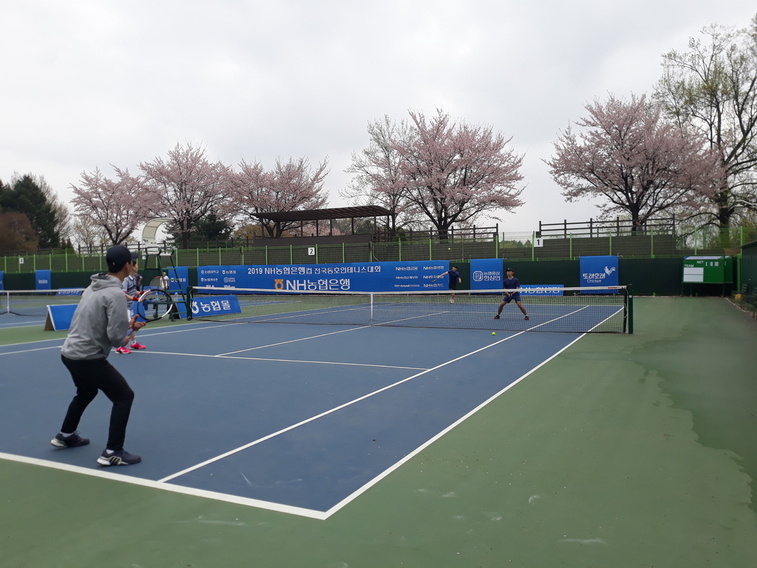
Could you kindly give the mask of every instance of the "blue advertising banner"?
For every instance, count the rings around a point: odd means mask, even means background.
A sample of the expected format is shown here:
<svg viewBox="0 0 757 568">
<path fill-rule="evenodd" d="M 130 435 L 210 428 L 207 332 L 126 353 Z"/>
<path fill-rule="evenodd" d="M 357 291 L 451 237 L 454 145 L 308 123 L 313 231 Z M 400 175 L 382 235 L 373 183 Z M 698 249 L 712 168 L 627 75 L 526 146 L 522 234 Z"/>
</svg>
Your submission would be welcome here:
<svg viewBox="0 0 757 568">
<path fill-rule="evenodd" d="M 85 288 L 61 288 L 56 291 L 55 296 L 80 296 L 83 292 Z"/>
<path fill-rule="evenodd" d="M 470 264 L 470 290 L 502 289 L 504 277 L 503 259 L 471 259 Z"/>
<path fill-rule="evenodd" d="M 618 256 L 590 256 L 586 257 L 582 256 L 580 259 L 580 287 L 595 286 L 618 286 L 619 279 L 618 264 Z M 601 293 L 615 293 L 612 291 L 607 291 Z M 599 293 L 590 291 L 589 293 Z"/>
<path fill-rule="evenodd" d="M 78 304 L 68 304 L 64 305 L 47 305 L 47 315 L 45 329 L 51 329 L 56 331 L 67 330 L 69 329 L 74 314 Z"/>
<path fill-rule="evenodd" d="M 3 271 L 0 271 L 0 290 L 4 290 L 3 273 Z"/>
<path fill-rule="evenodd" d="M 189 279 L 189 269 L 185 266 L 181 266 L 179 267 L 170 267 L 166 269 L 167 277 L 168 275 L 170 281 L 168 290 L 171 292 L 179 292 L 186 293 Z"/>
<path fill-rule="evenodd" d="M 448 288 L 447 278 L 437 278 L 449 270 L 449 261 L 413 261 L 403 262 L 289 265 L 213 266 L 197 267 L 198 286 L 249 288 L 276 290 L 327 291 L 363 291 L 444 290 Z"/>
<path fill-rule="evenodd" d="M 212 296 L 193 298 L 192 303 L 192 313 L 194 317 L 199 317 L 223 314 L 240 313 L 241 310 L 237 296 L 227 295 L 229 296 Z"/>
<path fill-rule="evenodd" d="M 52 289 L 51 284 L 51 270 L 36 270 L 36 290 L 48 290 Z"/>
</svg>

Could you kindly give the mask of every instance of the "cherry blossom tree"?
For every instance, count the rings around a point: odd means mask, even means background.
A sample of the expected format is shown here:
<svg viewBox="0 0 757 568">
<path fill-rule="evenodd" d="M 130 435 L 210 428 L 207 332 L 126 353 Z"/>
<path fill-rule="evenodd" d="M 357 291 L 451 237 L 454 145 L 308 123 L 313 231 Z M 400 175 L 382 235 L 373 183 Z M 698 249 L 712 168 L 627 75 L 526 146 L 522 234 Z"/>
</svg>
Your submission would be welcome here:
<svg viewBox="0 0 757 568">
<path fill-rule="evenodd" d="M 140 224 L 154 217 L 155 195 L 144 190 L 140 179 L 131 175 L 128 171 L 113 166 L 116 174 L 116 180 L 110 179 L 97 168 L 92 172 L 82 172 L 79 185 L 70 184 L 74 195 L 72 203 L 79 219 L 85 219 L 88 224 L 101 228 L 112 245 L 124 244 Z M 93 240 L 88 237 L 84 240 Z M 88 235 L 92 232 L 86 231 Z"/>
<path fill-rule="evenodd" d="M 440 110 L 428 120 L 421 112 L 410 112 L 410 121 L 407 128 L 400 126 L 393 131 L 387 130 L 385 149 L 374 152 L 369 148 L 368 155 L 374 154 L 376 159 L 366 164 L 365 172 L 372 176 L 372 182 L 364 186 L 369 190 L 395 195 L 401 198 L 401 203 L 430 221 L 443 239 L 447 238 L 449 229 L 456 223 L 465 224 L 473 222 L 481 213 L 512 209 L 522 204 L 519 196 L 523 190 L 517 186 L 523 180 L 519 171 L 523 160 L 507 145 L 511 142 L 487 126 L 475 126 L 452 122 L 448 114 Z"/>
<path fill-rule="evenodd" d="M 241 170 L 236 173 L 232 191 L 238 211 L 250 219 L 259 222 L 268 236 L 276 238 L 281 237 L 284 231 L 293 226 L 293 222 L 276 222 L 256 217 L 261 214 L 323 208 L 327 202 L 327 197 L 323 191 L 324 179 L 328 172 L 326 159 L 313 170 L 307 158 L 291 159 L 285 162 L 277 160 L 272 171 L 266 171 L 259 162 L 249 163 L 242 161 L 239 166 Z"/>
<path fill-rule="evenodd" d="M 368 148 L 364 149 L 359 153 L 353 153 L 351 166 L 345 172 L 355 174 L 348 187 L 340 192 L 341 196 L 350 200 L 354 205 L 379 205 L 390 211 L 389 231 L 392 236 L 396 235 L 399 229 L 412 224 L 418 217 L 418 211 L 408 199 L 408 187 L 402 171 L 402 155 L 392 146 L 397 141 L 406 140 L 413 134 L 406 120 L 397 124 L 386 115 L 382 120 L 369 123 L 368 130 L 370 141 Z"/>
<path fill-rule="evenodd" d="M 629 102 L 610 96 L 608 100 L 586 105 L 588 116 L 577 121 L 580 132 L 574 132 L 570 127 L 560 134 L 555 144 L 555 156 L 547 162 L 552 176 L 568 201 L 599 196 L 606 201 L 599 206 L 605 214 L 621 212 L 630 214 L 634 232 L 650 217 L 686 202 L 691 202 L 705 195 L 711 195 L 722 174 L 715 155 L 703 149 L 701 138 L 662 118 L 660 105 L 649 104 L 645 96 L 632 96 Z"/>
<path fill-rule="evenodd" d="M 754 16 L 750 29 L 735 30 L 731 28 L 713 25 L 702 30 L 702 38 L 690 38 L 687 51 L 671 51 L 663 56 L 663 76 L 657 84 L 655 95 L 663 104 L 666 114 L 682 125 L 695 130 L 702 135 L 704 145 L 717 152 L 725 172 L 720 185 L 694 214 L 703 218 L 704 223 L 719 226 L 726 245 L 728 230 L 734 218 L 748 219 L 757 208 L 757 17 Z"/>
<path fill-rule="evenodd" d="M 226 219 L 234 213 L 234 206 L 231 202 L 232 173 L 229 167 L 219 162 L 211 162 L 206 156 L 204 149 L 188 144 L 184 148 L 177 144 L 174 149 L 168 152 L 167 160 L 157 156 L 152 162 L 139 163 L 139 167 L 143 175 L 143 187 L 152 192 L 156 200 L 155 215 L 173 218 L 173 225 L 181 237 L 182 247 L 187 248 L 195 223 L 212 212 L 218 219 Z"/>
</svg>

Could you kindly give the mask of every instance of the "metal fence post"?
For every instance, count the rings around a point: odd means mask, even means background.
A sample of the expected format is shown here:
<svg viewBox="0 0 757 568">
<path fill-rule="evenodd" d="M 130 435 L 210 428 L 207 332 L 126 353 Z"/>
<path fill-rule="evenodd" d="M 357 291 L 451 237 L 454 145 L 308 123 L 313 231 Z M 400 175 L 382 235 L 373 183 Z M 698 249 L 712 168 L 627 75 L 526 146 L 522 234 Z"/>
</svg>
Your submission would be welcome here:
<svg viewBox="0 0 757 568">
<path fill-rule="evenodd" d="M 532 232 L 531 247 L 531 260 L 534 261 L 535 259 L 535 234 L 536 233 Z"/>
</svg>

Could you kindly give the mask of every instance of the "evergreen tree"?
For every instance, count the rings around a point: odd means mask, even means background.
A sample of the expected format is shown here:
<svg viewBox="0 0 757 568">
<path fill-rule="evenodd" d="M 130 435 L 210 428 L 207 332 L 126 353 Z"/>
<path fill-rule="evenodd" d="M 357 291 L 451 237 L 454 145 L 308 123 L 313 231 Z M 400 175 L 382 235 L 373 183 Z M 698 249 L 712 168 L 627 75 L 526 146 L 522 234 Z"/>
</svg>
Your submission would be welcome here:
<svg viewBox="0 0 757 568">
<path fill-rule="evenodd" d="M 37 236 L 39 249 L 59 248 L 61 241 L 61 233 L 65 225 L 65 212 L 55 203 L 54 196 L 43 180 L 29 174 L 14 178 L 9 185 L 0 186 L 0 209 L 6 212 L 16 212 L 24 214 L 29 220 Z"/>
</svg>

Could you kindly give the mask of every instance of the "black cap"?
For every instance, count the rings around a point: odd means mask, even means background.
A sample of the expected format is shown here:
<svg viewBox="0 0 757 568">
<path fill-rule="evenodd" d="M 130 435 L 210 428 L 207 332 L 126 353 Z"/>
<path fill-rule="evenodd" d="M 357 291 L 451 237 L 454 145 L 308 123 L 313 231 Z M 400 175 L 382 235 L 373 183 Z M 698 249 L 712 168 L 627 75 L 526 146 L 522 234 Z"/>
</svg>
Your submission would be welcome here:
<svg viewBox="0 0 757 568">
<path fill-rule="evenodd" d="M 106 254 L 106 260 L 108 267 L 108 271 L 111 273 L 119 272 L 125 265 L 133 260 L 136 253 L 130 252 L 128 248 L 121 245 L 110 247 Z"/>
<path fill-rule="evenodd" d="M 515 271 L 511 268 L 506 268 L 506 272 L 513 272 Z"/>
</svg>

